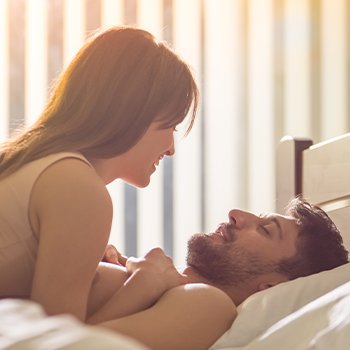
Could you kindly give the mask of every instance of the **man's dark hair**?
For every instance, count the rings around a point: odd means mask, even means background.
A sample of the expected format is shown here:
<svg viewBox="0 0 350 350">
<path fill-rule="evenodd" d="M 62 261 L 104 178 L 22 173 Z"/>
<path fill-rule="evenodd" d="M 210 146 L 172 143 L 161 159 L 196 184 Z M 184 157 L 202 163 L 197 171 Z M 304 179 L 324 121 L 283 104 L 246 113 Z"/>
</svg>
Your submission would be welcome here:
<svg viewBox="0 0 350 350">
<path fill-rule="evenodd" d="M 280 260 L 279 270 L 291 279 L 311 275 L 326 270 L 330 270 L 334 268 L 345 264 L 349 262 L 348 251 L 343 245 L 343 240 L 339 231 L 336 226 L 326 213 L 322 209 L 315 205 L 309 203 L 300 197 L 296 197 L 289 202 L 286 213 L 290 216 L 294 217 L 299 228 L 299 232 L 296 245 L 297 251 L 296 255 L 291 258 Z"/>
</svg>

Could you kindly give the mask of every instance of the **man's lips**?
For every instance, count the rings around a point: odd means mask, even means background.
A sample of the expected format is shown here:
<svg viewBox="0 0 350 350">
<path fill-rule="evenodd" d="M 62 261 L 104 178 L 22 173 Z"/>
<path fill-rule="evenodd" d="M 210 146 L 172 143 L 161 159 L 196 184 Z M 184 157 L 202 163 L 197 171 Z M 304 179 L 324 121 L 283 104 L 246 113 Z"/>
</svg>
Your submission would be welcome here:
<svg viewBox="0 0 350 350">
<path fill-rule="evenodd" d="M 219 237 L 224 241 L 227 242 L 229 237 L 228 236 L 225 226 L 221 224 L 222 225 L 219 225 L 217 229 L 211 234 Z"/>
</svg>

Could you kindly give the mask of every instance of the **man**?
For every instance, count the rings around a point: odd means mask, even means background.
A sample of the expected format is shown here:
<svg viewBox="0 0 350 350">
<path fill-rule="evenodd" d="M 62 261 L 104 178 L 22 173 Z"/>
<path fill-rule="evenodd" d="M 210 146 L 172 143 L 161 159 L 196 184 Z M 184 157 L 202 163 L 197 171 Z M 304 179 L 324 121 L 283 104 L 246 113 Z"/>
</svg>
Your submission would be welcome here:
<svg viewBox="0 0 350 350">
<path fill-rule="evenodd" d="M 235 307 L 251 295 L 257 292 L 296 278 L 331 269 L 348 262 L 348 253 L 342 244 L 342 239 L 335 225 L 321 209 L 295 197 L 289 204 L 286 216 L 268 213 L 259 216 L 239 210 L 230 210 L 228 222 L 220 225 L 215 232 L 207 234 L 194 234 L 188 242 L 187 266 L 174 286 L 163 293 L 158 300 L 137 310 L 133 309 L 133 299 L 130 293 L 130 300 L 124 297 L 123 302 L 126 312 L 118 319 L 103 323 L 102 326 L 115 330 L 134 337 L 154 349 L 208 349 L 230 326 L 236 315 Z M 104 301 L 124 283 L 124 287 L 132 283 L 133 276 L 143 269 L 157 269 L 160 265 L 162 278 L 167 279 L 170 273 L 172 279 L 178 278 L 171 263 L 159 248 L 140 259 L 132 258 L 125 262 L 130 274 L 125 273 L 121 279 L 109 276 L 110 266 L 104 271 L 105 265 L 101 270 L 100 280 L 92 287 L 91 300 L 101 296 L 102 288 Z M 140 283 L 135 299 L 136 303 L 145 290 Z M 118 259 L 123 263 L 125 259 L 114 250 Z M 112 260 L 110 251 L 106 254 L 108 260 Z M 95 308 L 101 307 L 103 299 Z"/>
<path fill-rule="evenodd" d="M 230 210 L 229 215 L 229 222 L 220 225 L 214 233 L 209 235 L 199 234 L 192 236 L 188 244 L 187 265 L 211 284 L 226 292 L 237 305 L 257 291 L 269 288 L 279 283 L 331 269 L 344 264 L 348 262 L 348 252 L 343 245 L 342 237 L 335 225 L 323 210 L 300 199 L 296 198 L 291 200 L 287 208 L 287 216 L 272 214 L 257 215 L 238 210 Z"/>
</svg>

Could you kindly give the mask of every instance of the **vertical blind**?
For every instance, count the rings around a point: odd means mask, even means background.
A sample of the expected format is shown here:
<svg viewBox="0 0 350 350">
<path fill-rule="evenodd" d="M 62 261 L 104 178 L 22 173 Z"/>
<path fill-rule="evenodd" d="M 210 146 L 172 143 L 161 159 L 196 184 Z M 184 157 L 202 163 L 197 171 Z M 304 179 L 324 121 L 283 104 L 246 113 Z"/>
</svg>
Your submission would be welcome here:
<svg viewBox="0 0 350 350">
<path fill-rule="evenodd" d="M 149 30 L 158 38 L 169 42 L 193 67 L 201 92 L 201 107 L 197 122 L 187 138 L 177 140 L 175 157 L 164 159 L 153 176 L 150 186 L 145 189 L 137 189 L 118 180 L 108 186 L 114 205 L 114 219 L 110 240 L 126 255 L 142 255 L 154 246 L 162 246 L 177 264 L 184 264 L 187 238 L 195 232 L 213 231 L 219 223 L 226 220 L 229 208 L 236 207 L 258 213 L 275 210 L 275 153 L 279 140 L 286 135 L 311 138 L 315 143 L 349 132 L 349 40 L 350 6 L 346 0 L 70 0 L 0 0 L 0 141 L 6 139 L 19 126 L 32 123 L 38 116 L 46 103 L 50 85 L 60 71 L 65 68 L 89 34 L 97 28 L 113 25 L 130 24 Z"/>
</svg>

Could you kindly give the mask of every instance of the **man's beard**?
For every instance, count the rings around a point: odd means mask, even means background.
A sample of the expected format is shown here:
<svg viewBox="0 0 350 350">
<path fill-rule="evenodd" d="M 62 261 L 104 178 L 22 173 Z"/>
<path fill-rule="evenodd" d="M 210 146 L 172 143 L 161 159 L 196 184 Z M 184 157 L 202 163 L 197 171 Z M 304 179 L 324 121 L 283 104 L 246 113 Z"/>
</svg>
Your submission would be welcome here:
<svg viewBox="0 0 350 350">
<path fill-rule="evenodd" d="M 244 248 L 237 246 L 234 239 L 221 244 L 213 244 L 211 237 L 205 234 L 201 233 L 193 235 L 188 242 L 187 266 L 193 267 L 196 272 L 210 283 L 220 286 L 238 286 L 243 283 L 246 283 L 266 273 L 277 271 L 277 262 L 262 262 L 260 258 L 256 256 L 251 252 Z"/>
</svg>

